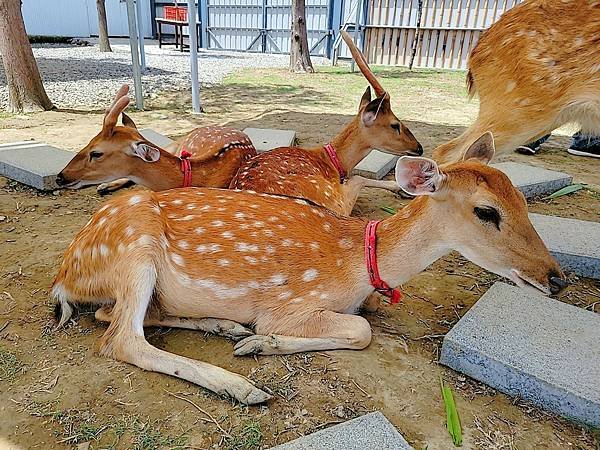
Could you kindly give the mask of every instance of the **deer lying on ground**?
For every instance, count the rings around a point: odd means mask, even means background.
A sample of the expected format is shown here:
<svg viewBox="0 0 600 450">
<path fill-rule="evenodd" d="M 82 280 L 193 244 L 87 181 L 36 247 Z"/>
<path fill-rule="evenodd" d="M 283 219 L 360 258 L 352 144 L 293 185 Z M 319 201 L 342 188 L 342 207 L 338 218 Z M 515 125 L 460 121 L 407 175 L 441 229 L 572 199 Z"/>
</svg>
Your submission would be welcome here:
<svg viewBox="0 0 600 450">
<path fill-rule="evenodd" d="M 399 187 L 392 181 L 380 181 L 349 175 L 355 166 L 374 148 L 397 155 L 422 155 L 423 151 L 422 147 L 407 128 L 400 122 L 391 109 L 390 98 L 372 72 L 360 52 L 355 46 L 347 33 L 342 30 L 342 35 L 349 47 L 361 71 L 375 91 L 377 98 L 372 100 L 369 86 L 361 99 L 358 115 L 329 143 L 316 148 L 282 147 L 257 155 L 244 163 L 231 183 L 230 188 L 251 190 L 308 199 L 318 205 L 323 206 L 339 214 L 350 215 L 359 193 L 363 187 L 376 187 L 399 192 Z"/>
<path fill-rule="evenodd" d="M 99 209 L 69 246 L 52 288 L 61 326 L 72 316 L 72 304 L 91 303 L 100 306 L 95 318 L 111 322 L 100 341 L 101 354 L 151 370 L 178 377 L 251 405 L 268 400 L 269 395 L 251 384 L 247 379 L 212 365 L 163 351 L 150 345 L 144 337 L 144 326 L 164 326 L 203 330 L 241 339 L 233 350 L 236 355 L 269 355 L 321 350 L 366 348 L 372 339 L 369 322 L 354 313 L 375 289 L 390 296 L 391 287 L 400 285 L 451 250 L 456 250 L 478 265 L 514 281 L 519 286 L 534 288 L 547 294 L 558 292 L 564 285 L 560 269 L 529 221 L 525 199 L 502 172 L 484 165 L 494 155 L 492 135 L 486 134 L 466 152 L 465 161 L 439 169 L 435 161 L 420 157 L 401 157 L 396 165 L 396 181 L 407 192 L 418 197 L 392 217 L 379 222 L 338 215 L 300 200 L 246 191 L 191 188 L 160 192 L 134 191 L 112 199 Z M 254 327 L 255 335 L 241 324 Z"/>
<path fill-rule="evenodd" d="M 101 184 L 98 190 L 102 193 L 111 192 L 133 182 L 147 187 L 156 191 L 191 186 L 227 187 L 243 161 L 257 154 L 253 145 L 246 133 L 230 128 L 211 126 L 197 128 L 184 137 L 180 143 L 168 149 L 163 149 L 145 139 L 138 131 L 134 121 L 123 112 L 130 102 L 128 95 L 129 86 L 123 85 L 117 94 L 112 104 L 106 111 L 101 132 L 69 162 L 57 177 L 57 184 L 71 188 L 78 188 L 89 185 Z M 122 116 L 123 126 L 117 126 L 118 116 Z"/>
<path fill-rule="evenodd" d="M 583 132 L 600 136 L 600 0 L 528 0 L 509 10 L 483 34 L 470 55 L 467 88 L 470 96 L 479 94 L 480 104 L 478 118 L 462 135 L 435 149 L 432 157 L 440 164 L 459 161 L 470 144 L 486 130 L 494 134 L 497 152 L 510 151 L 521 145 L 531 142 L 570 122 L 578 122 Z"/>
</svg>

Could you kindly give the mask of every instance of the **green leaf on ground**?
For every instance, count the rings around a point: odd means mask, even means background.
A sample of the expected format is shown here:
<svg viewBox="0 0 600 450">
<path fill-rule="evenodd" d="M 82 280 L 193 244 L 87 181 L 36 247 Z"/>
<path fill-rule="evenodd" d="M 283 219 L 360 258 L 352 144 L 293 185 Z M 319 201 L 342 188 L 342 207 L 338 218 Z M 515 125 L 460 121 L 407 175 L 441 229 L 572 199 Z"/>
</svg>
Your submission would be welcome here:
<svg viewBox="0 0 600 450">
<path fill-rule="evenodd" d="M 565 187 L 553 193 L 548 196 L 543 198 L 544 200 L 548 200 L 557 198 L 566 195 L 576 192 L 584 188 L 584 185 L 580 183 L 576 183 L 578 184 L 573 184 Z"/>
<path fill-rule="evenodd" d="M 386 212 L 391 215 L 396 214 L 397 211 L 393 208 L 388 206 L 380 206 L 380 209 Z"/>
<path fill-rule="evenodd" d="M 462 446 L 462 434 L 460 420 L 453 397 L 452 390 L 440 377 L 441 389 L 447 416 L 447 429 L 452 438 L 453 442 L 456 447 Z"/>
</svg>

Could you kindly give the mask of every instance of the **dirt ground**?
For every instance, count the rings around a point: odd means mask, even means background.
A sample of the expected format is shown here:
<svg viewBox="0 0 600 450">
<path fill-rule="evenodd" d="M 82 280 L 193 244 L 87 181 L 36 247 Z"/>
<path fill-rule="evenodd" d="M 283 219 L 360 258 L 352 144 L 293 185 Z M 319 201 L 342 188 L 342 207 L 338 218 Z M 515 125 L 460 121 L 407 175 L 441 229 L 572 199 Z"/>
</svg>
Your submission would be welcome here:
<svg viewBox="0 0 600 450">
<path fill-rule="evenodd" d="M 43 194 L 0 178 L 0 418 L 0 449 L 15 444 L 23 448 L 72 448 L 84 442 L 91 448 L 199 448 L 249 449 L 267 448 L 373 410 L 381 410 L 415 448 L 433 450 L 454 448 L 445 427 L 445 414 L 439 386 L 441 376 L 452 386 L 464 429 L 464 449 L 599 449 L 593 431 L 553 416 L 519 400 L 513 399 L 437 364 L 442 338 L 497 278 L 452 253 L 403 286 L 405 299 L 399 306 L 384 306 L 374 314 L 365 314 L 373 329 L 373 343 L 364 351 L 335 351 L 280 357 L 235 358 L 232 354 L 232 341 L 178 329 L 147 329 L 150 342 L 160 348 L 214 364 L 244 375 L 275 394 L 269 405 L 248 408 L 179 380 L 100 357 L 93 350 L 106 325 L 95 322 L 92 311 L 78 315 L 75 324 L 57 333 L 50 332 L 53 305 L 47 293 L 66 246 L 103 200 L 92 188 Z M 347 104 L 330 104 L 331 97 L 316 88 L 260 90 L 254 84 L 235 81 L 228 85 L 202 90 L 207 115 L 199 117 L 186 113 L 186 94 L 170 94 L 151 104 L 151 111 L 131 113 L 139 126 L 151 127 L 177 138 L 198 124 L 227 123 L 240 128 L 253 126 L 296 129 L 301 145 L 325 144 L 349 119 Z M 600 163 L 566 156 L 567 137 L 556 137 L 534 159 L 512 154 L 499 157 L 569 172 L 588 186 L 577 193 L 551 201 L 532 201 L 531 211 L 600 222 Z M 101 114 L 87 111 L 59 111 L 40 114 L 0 118 L 0 143 L 34 138 L 72 150 L 80 149 L 99 129 Z M 458 133 L 476 110 L 471 103 L 458 105 L 460 119 L 449 124 L 427 108 L 443 110 L 434 98 L 426 98 L 406 123 L 428 151 Z M 600 282 L 573 276 L 571 284 L 557 299 L 600 313 Z M 353 214 L 375 218 L 387 216 L 380 206 L 401 207 L 406 201 L 386 192 L 368 189 L 360 197 Z M 360 91 L 352 89 L 348 95 L 357 105 Z"/>
</svg>

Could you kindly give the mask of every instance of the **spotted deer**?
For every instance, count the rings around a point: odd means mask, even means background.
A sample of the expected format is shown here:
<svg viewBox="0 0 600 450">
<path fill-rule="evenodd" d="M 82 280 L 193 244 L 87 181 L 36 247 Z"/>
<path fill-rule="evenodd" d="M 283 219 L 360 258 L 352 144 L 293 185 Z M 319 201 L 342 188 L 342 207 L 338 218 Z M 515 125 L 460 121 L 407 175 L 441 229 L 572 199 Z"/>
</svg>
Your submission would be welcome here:
<svg viewBox="0 0 600 450">
<path fill-rule="evenodd" d="M 441 168 L 432 160 L 421 157 L 400 157 L 396 167 L 396 181 L 405 191 L 418 197 L 393 216 L 379 222 L 341 216 L 305 201 L 249 191 L 191 188 L 157 192 L 136 190 L 111 199 L 100 208 L 68 247 L 52 288 L 61 327 L 70 319 L 75 303 L 97 304 L 96 318 L 110 323 L 100 342 L 100 353 L 142 368 L 178 377 L 251 405 L 266 401 L 270 396 L 241 376 L 212 365 L 154 348 L 144 337 L 144 326 L 180 327 L 222 334 L 240 341 L 234 346 L 234 355 L 268 355 L 334 349 L 362 349 L 370 344 L 371 330 L 368 321 L 355 314 L 365 299 L 376 290 L 387 293 L 454 249 L 476 264 L 514 281 L 517 285 L 555 294 L 564 284 L 561 271 L 529 221 L 525 199 L 502 172 L 484 165 L 494 154 L 492 137 L 488 133 L 470 147 L 463 162 Z"/>
<path fill-rule="evenodd" d="M 509 10 L 483 34 L 470 55 L 468 64 L 467 87 L 470 96 L 478 94 L 480 102 L 478 118 L 462 135 L 434 149 L 433 158 L 440 164 L 459 161 L 471 143 L 485 131 L 492 131 L 498 153 L 513 150 L 518 146 L 531 142 L 570 122 L 578 123 L 584 133 L 600 135 L 600 0 L 528 0 Z"/>
<path fill-rule="evenodd" d="M 396 117 L 391 108 L 390 98 L 372 72 L 360 52 L 355 46 L 347 33 L 342 30 L 342 35 L 347 43 L 358 66 L 378 96 L 371 101 L 371 91 L 368 87 L 361 99 L 358 113 L 350 123 L 328 144 L 314 148 L 282 147 L 260 154 L 246 161 L 231 182 L 230 188 L 239 189 L 246 189 L 307 199 L 340 214 L 346 215 L 350 214 L 361 189 L 365 187 L 376 187 L 399 192 L 399 187 L 395 182 L 373 180 L 358 176 L 350 175 L 355 166 L 374 148 L 397 155 L 422 155 L 423 149 L 407 127 Z"/>
<path fill-rule="evenodd" d="M 142 185 L 156 191 L 191 186 L 227 187 L 243 161 L 257 154 L 253 145 L 246 133 L 230 128 L 214 126 L 196 128 L 177 143 L 165 150 L 150 142 L 141 135 L 132 119 L 123 112 L 130 102 L 128 94 L 129 87 L 125 84 L 118 92 L 113 102 L 106 112 L 101 132 L 88 143 L 58 175 L 56 184 L 71 188 L 78 188 L 89 185 L 101 184 L 98 189 L 100 193 L 107 193 L 132 183 Z M 122 117 L 123 126 L 117 126 L 118 116 Z"/>
</svg>

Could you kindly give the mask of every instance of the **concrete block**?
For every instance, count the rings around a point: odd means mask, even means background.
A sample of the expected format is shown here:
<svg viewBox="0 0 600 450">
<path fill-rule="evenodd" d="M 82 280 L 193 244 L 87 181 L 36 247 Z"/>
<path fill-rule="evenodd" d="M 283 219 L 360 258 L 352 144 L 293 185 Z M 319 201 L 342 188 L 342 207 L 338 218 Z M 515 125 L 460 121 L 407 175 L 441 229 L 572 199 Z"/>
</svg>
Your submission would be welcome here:
<svg viewBox="0 0 600 450">
<path fill-rule="evenodd" d="M 555 413 L 596 427 L 600 425 L 600 315 L 544 296 L 502 283 L 495 283 L 453 328 L 444 338 L 440 362 L 456 370 L 512 396 L 517 396 Z"/>
<path fill-rule="evenodd" d="M 294 145 L 296 138 L 296 131 L 291 130 L 265 129 L 253 128 L 247 128 L 242 131 L 248 135 L 257 151 L 262 152 L 280 147 L 288 147 Z"/>
<path fill-rule="evenodd" d="M 75 155 L 75 153 L 59 149 L 50 145 L 31 142 L 27 146 L 22 143 L 18 143 L 13 149 L 6 146 L 0 150 L 0 174 L 6 177 L 41 190 L 52 190 L 58 187 L 55 182 L 56 175 L 60 172 Z"/>
<path fill-rule="evenodd" d="M 572 176 L 564 173 L 512 162 L 503 162 L 505 163 L 492 164 L 492 166 L 504 172 L 510 179 L 513 184 L 528 198 L 547 195 L 552 193 L 572 183 Z"/>
<path fill-rule="evenodd" d="M 149 128 L 139 129 L 140 134 L 146 139 L 152 143 L 164 149 L 166 147 L 173 143 L 174 141 L 168 137 L 161 134 Z"/>
<path fill-rule="evenodd" d="M 373 412 L 340 424 L 336 425 L 272 448 L 272 450 L 327 450 L 331 449 L 356 450 L 414 450 L 381 412 Z"/>
<path fill-rule="evenodd" d="M 600 223 L 531 213 L 530 218 L 539 235 L 564 270 L 571 271 L 578 275 L 596 279 L 600 279 Z"/>
<path fill-rule="evenodd" d="M 395 166 L 398 156 L 393 155 L 376 150 L 372 150 L 364 159 L 360 161 L 353 171 L 353 174 L 359 175 L 368 178 L 380 180 L 390 172 Z"/>
</svg>

